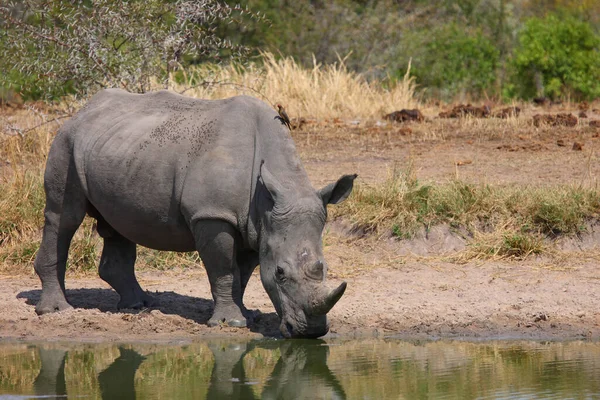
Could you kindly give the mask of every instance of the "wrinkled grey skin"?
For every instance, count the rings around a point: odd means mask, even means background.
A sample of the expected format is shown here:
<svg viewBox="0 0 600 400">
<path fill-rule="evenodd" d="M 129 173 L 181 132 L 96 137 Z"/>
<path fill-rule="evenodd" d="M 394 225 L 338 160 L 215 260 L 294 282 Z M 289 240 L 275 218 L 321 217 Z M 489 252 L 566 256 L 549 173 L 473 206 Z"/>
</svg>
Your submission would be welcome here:
<svg viewBox="0 0 600 400">
<path fill-rule="evenodd" d="M 261 280 L 281 319 L 281 332 L 286 337 L 318 337 L 328 332 L 326 314 L 344 293 L 346 283 L 331 292 L 325 286 L 327 268 L 323 255 L 321 237 L 326 218 L 326 205 L 342 202 L 351 192 L 356 175 L 346 175 L 319 191 L 313 189 L 297 155 L 289 132 L 278 118 L 277 112 L 259 100 L 244 96 L 214 101 L 191 99 L 164 91 L 142 95 L 111 89 L 96 94 L 84 108 L 61 128 L 51 147 L 45 173 L 46 209 L 42 243 L 35 261 L 35 269 L 42 282 L 42 296 L 35 310 L 41 314 L 70 308 L 64 293 L 65 268 L 70 241 L 87 213 L 97 220 L 97 230 L 105 241 L 98 274 L 120 294 L 119 308 L 136 308 L 155 305 L 155 300 L 140 288 L 134 273 L 137 244 L 158 250 L 198 251 L 207 270 L 215 306 L 209 325 L 224 323 L 234 326 L 246 326 L 251 316 L 242 303 L 245 287 L 254 269 L 260 263 Z"/>
</svg>

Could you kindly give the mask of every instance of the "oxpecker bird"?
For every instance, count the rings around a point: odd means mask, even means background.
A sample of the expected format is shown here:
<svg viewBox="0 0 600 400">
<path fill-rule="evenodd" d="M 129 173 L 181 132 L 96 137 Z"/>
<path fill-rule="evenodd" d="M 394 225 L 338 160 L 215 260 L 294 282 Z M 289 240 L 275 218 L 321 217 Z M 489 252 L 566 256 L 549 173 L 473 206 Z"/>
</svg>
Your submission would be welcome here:
<svg viewBox="0 0 600 400">
<path fill-rule="evenodd" d="M 279 118 L 288 128 L 289 129 L 291 130 L 290 120 L 285 110 L 281 104 L 277 104 L 276 106 L 278 110 Z"/>
</svg>

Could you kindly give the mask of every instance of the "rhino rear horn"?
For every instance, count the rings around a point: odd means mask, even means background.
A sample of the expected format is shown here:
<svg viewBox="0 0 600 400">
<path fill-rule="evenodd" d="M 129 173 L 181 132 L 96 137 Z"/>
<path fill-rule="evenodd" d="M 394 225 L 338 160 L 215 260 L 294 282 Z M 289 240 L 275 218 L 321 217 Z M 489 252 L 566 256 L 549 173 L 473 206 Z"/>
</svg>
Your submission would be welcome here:
<svg viewBox="0 0 600 400">
<path fill-rule="evenodd" d="M 315 302 L 314 306 L 312 311 L 314 315 L 326 315 L 340 299 L 346 290 L 347 284 L 345 281 L 339 287 L 333 290 L 320 301 Z"/>
<path fill-rule="evenodd" d="M 322 261 L 316 261 L 313 265 L 309 266 L 306 271 L 306 275 L 310 278 L 315 280 L 322 281 L 324 278 L 324 265 Z"/>
</svg>

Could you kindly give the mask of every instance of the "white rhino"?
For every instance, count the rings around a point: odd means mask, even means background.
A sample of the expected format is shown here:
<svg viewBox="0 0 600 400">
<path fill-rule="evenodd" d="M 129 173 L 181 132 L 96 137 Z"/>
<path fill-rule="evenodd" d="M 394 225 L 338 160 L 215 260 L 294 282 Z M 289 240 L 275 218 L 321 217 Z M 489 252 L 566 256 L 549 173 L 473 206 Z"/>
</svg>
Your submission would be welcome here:
<svg viewBox="0 0 600 400">
<path fill-rule="evenodd" d="M 234 326 L 246 326 L 251 318 L 242 301 L 246 285 L 255 267 L 259 264 L 261 281 L 281 319 L 280 330 L 285 337 L 319 337 L 328 332 L 326 315 L 346 290 L 346 282 L 330 292 L 325 285 L 327 267 L 322 252 L 322 233 L 327 216 L 326 205 L 340 203 L 350 195 L 356 175 L 347 175 L 318 191 L 313 188 L 301 163 L 289 132 L 274 109 L 252 97 L 242 96 L 213 101 L 193 99 L 163 91 L 141 95 L 110 89 L 99 92 L 59 130 L 50 150 L 44 178 L 46 195 L 45 222 L 41 246 L 35 261 L 35 269 L 42 282 L 42 294 L 35 310 L 40 314 L 71 308 L 65 297 L 64 279 L 68 251 L 72 237 L 87 213 L 97 220 L 97 230 L 105 241 L 99 267 L 99 275 L 120 294 L 119 308 L 138 308 L 155 304 L 153 298 L 142 290 L 134 274 L 137 244 L 154 249 L 176 251 L 198 251 L 207 271 L 215 306 L 209 325 L 224 323 Z"/>
</svg>

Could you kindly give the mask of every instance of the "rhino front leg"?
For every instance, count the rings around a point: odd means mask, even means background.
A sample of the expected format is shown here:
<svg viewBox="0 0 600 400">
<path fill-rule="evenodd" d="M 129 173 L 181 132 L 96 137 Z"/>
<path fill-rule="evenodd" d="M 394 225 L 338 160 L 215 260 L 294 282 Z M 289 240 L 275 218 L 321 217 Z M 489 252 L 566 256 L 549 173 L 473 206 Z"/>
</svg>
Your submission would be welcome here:
<svg viewBox="0 0 600 400">
<path fill-rule="evenodd" d="M 243 299 L 247 284 L 252 275 L 253 272 L 259 263 L 259 257 L 257 252 L 252 250 L 242 250 L 237 252 L 237 264 L 240 271 L 241 294 L 242 300 L 242 310 L 244 315 L 249 322 L 252 322 L 256 316 L 256 310 L 248 310 L 243 303 Z"/>
<path fill-rule="evenodd" d="M 99 267 L 99 275 L 105 281 L 119 294 L 120 300 L 117 306 L 120 309 L 132 308 L 137 309 L 145 307 L 150 307 L 158 305 L 158 301 L 143 291 L 135 276 L 134 267 L 136 259 L 136 244 L 130 241 L 122 236 L 101 219 L 98 219 L 98 231 L 104 240 L 104 245 Z"/>
<path fill-rule="evenodd" d="M 240 240 L 238 232 L 227 222 L 215 220 L 202 220 L 195 224 L 194 231 L 197 249 L 204 264 L 208 275 L 215 307 L 213 314 L 208 322 L 208 326 L 215 326 L 222 323 L 237 327 L 247 327 L 247 321 L 243 314 L 242 295 L 242 289 L 239 269 L 236 260 L 236 242 Z"/>
</svg>

